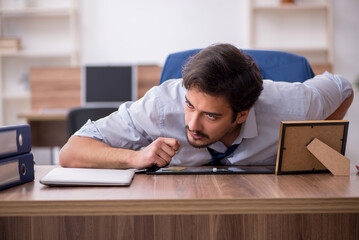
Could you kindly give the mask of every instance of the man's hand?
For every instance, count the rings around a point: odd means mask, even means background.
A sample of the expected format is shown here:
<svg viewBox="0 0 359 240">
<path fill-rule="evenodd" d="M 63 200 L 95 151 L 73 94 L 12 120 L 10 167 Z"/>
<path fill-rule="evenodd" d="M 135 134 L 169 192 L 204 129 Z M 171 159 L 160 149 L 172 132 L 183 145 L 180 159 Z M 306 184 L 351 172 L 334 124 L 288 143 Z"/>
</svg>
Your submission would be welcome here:
<svg viewBox="0 0 359 240">
<path fill-rule="evenodd" d="M 134 153 L 134 158 L 130 160 L 132 167 L 137 169 L 141 169 L 153 166 L 155 164 L 160 167 L 167 166 L 165 165 L 169 164 L 172 158 L 176 153 L 176 152 L 180 147 L 180 143 L 176 139 L 172 138 L 164 138 L 162 137 L 157 139 L 149 145 L 143 149 Z"/>
</svg>

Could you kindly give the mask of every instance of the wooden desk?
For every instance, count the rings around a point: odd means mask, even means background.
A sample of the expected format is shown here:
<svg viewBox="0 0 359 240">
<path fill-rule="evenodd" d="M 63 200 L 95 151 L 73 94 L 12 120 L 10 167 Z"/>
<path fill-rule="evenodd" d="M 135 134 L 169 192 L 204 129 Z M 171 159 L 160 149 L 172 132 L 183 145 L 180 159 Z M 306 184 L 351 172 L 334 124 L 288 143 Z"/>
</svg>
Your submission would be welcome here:
<svg viewBox="0 0 359 240">
<path fill-rule="evenodd" d="M 36 166 L 36 178 L 34 182 L 8 189 L 0 192 L 0 238 L 5 239 L 163 239 L 325 239 L 359 239 L 359 176 L 353 168 L 349 177 L 337 177 L 330 174 L 295 175 L 210 175 L 158 176 L 136 175 L 130 187 L 47 187 L 39 183 L 39 179 L 55 166 Z"/>
<path fill-rule="evenodd" d="M 31 136 L 32 146 L 48 147 L 63 146 L 66 142 L 68 138 L 67 133 L 66 121 L 68 110 L 64 109 L 59 110 L 53 109 L 54 110 L 48 109 L 50 110 L 38 110 L 19 114 L 18 118 L 25 118 L 31 127 Z"/>
</svg>

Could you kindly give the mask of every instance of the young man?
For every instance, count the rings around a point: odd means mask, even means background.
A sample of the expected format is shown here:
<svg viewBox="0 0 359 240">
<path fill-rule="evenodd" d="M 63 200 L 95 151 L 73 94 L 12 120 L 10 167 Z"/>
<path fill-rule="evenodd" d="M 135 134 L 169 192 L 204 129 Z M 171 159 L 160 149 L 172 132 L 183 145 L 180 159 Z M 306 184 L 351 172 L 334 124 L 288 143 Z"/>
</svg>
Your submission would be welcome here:
<svg viewBox="0 0 359 240">
<path fill-rule="evenodd" d="M 210 164 L 215 165 L 275 165 L 280 125 L 280 121 L 301 120 L 334 119 L 343 118 L 353 99 L 353 93 L 350 83 L 343 78 L 327 73 L 301 83 L 274 82 L 270 80 L 262 80 L 259 69 L 252 59 L 234 46 L 227 44 L 218 44 L 206 48 L 190 59 L 183 72 L 183 79 L 168 80 L 161 85 L 153 88 L 139 101 L 123 103 L 117 111 L 105 118 L 95 122 L 89 121 L 67 142 L 60 152 L 60 164 L 65 167 L 122 168 L 135 168 L 140 169 L 156 165 L 161 167 L 167 165 L 197 166 Z M 219 153 L 226 153 L 216 157 L 212 157 Z"/>
</svg>

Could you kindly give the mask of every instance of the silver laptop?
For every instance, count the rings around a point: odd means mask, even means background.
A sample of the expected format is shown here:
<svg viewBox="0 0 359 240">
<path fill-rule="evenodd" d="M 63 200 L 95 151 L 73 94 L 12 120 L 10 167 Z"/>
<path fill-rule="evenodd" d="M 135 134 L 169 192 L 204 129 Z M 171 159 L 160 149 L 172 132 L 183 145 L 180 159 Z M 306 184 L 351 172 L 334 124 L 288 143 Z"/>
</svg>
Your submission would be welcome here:
<svg viewBox="0 0 359 240">
<path fill-rule="evenodd" d="M 130 185 L 134 176 L 134 170 L 126 170 L 104 169 L 98 169 L 76 168 L 56 168 L 52 170 L 40 180 L 40 183 L 50 186 L 126 186 Z"/>
</svg>

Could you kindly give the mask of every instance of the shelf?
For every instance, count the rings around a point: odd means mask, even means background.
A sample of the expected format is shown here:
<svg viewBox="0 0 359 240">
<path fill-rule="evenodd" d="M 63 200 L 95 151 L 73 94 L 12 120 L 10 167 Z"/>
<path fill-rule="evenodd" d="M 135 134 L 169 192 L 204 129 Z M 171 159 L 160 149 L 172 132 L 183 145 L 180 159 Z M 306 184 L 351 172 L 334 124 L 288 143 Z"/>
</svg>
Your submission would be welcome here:
<svg viewBox="0 0 359 240">
<path fill-rule="evenodd" d="M 67 7 L 57 8 L 52 7 L 50 8 L 28 8 L 0 9 L 0 14 L 4 17 L 14 17 L 33 16 L 66 16 L 70 15 L 74 8 Z"/>
<path fill-rule="evenodd" d="M 290 10 L 318 10 L 323 9 L 321 10 L 325 10 L 329 7 L 326 4 L 322 3 L 288 3 L 284 4 L 272 4 L 264 5 L 266 4 L 257 5 L 253 5 L 253 10 L 268 10 L 272 11 L 273 10 L 277 10 L 281 11 L 281 10 L 285 11 Z"/>
<path fill-rule="evenodd" d="M 63 50 L 65 51 L 48 52 L 50 51 L 44 52 L 27 51 L 11 52 L 0 52 L 0 57 L 16 57 L 35 58 L 63 58 L 72 57 L 73 53 L 74 52 L 69 50 L 67 51 Z"/>
<path fill-rule="evenodd" d="M 3 94 L 3 99 L 6 100 L 29 100 L 30 98 L 30 92 L 26 92 L 10 93 L 5 93 L 7 92 L 1 94 Z"/>
<path fill-rule="evenodd" d="M 318 63 L 331 64 L 333 51 L 332 44 L 332 5 L 330 0 L 322 0 L 310 1 L 305 0 L 292 3 L 282 3 L 278 0 L 270 3 L 266 0 L 250 1 L 250 28 L 249 37 L 250 47 L 255 49 L 274 50 L 294 53 L 306 57 L 309 62 L 314 63 Z"/>
<path fill-rule="evenodd" d="M 29 88 L 31 76 L 30 75 L 30 70 L 35 67 L 50 67 L 77 66 L 79 62 L 78 31 L 78 0 L 56 1 L 26 1 L 9 0 L 1 2 L 0 13 L 0 28 L 2 38 L 15 37 L 21 41 L 20 47 L 9 50 L 0 50 L 0 125 L 18 124 L 18 112 L 30 111 L 31 107 L 31 94 Z"/>
<path fill-rule="evenodd" d="M 331 50 L 327 47 L 292 47 L 294 48 L 288 47 L 280 47 L 260 46 L 255 46 L 253 47 L 254 49 L 265 50 L 283 51 L 286 52 L 304 52 L 302 53 L 309 52 L 318 52 L 316 53 L 324 52 L 322 53 L 327 52 Z"/>
</svg>

